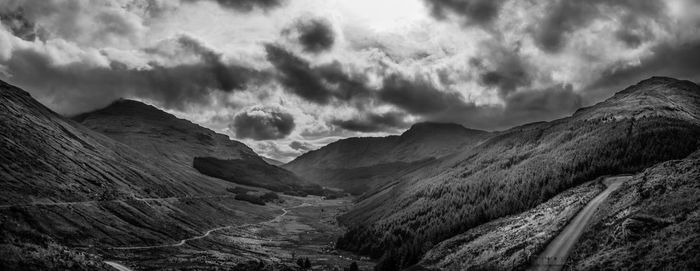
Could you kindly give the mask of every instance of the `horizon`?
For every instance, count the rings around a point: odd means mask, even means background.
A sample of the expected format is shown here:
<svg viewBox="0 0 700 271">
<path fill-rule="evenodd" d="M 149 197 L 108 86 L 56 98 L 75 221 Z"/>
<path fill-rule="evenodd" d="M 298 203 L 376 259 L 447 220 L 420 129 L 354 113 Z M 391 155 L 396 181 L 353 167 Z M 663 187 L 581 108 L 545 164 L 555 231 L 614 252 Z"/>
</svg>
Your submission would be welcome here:
<svg viewBox="0 0 700 271">
<path fill-rule="evenodd" d="M 102 108 L 119 98 L 138 100 L 242 142 L 263 156 L 287 162 L 304 153 L 345 138 L 397 135 L 419 122 L 455 123 L 474 130 L 501 131 L 533 122 L 555 120 L 572 114 L 579 108 L 600 102 L 622 89 L 650 76 L 658 75 L 700 82 L 700 35 L 697 31 L 699 3 L 690 0 L 623 2 L 596 1 L 581 3 L 529 3 L 510 0 L 494 1 L 394 0 L 378 1 L 318 1 L 310 0 L 236 1 L 210 0 L 89 2 L 77 0 L 40 1 L 2 0 L 0 14 L 0 79 L 24 88 L 43 104 L 62 115 L 73 115 Z"/>
</svg>

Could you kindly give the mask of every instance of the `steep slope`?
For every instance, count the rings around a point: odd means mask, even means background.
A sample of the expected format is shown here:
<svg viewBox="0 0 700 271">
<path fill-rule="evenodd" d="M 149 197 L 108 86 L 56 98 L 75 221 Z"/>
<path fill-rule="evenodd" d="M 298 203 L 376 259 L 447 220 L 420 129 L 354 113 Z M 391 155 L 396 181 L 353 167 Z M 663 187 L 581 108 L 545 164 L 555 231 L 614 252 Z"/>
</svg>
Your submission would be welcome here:
<svg viewBox="0 0 700 271">
<path fill-rule="evenodd" d="M 587 203 L 605 189 L 605 185 L 596 180 L 570 189 L 535 207 L 522 213 L 494 220 L 470 229 L 464 232 L 437 244 L 426 253 L 418 265 L 412 267 L 411 270 L 521 270 L 529 267 L 532 261 L 547 245 Z"/>
<path fill-rule="evenodd" d="M 404 175 L 394 185 L 376 193 L 361 202 L 340 220 L 351 228 L 346 235 L 338 241 L 338 247 L 353 250 L 376 257 L 383 257 L 378 267 L 389 271 L 414 264 L 430 247 L 421 244 L 435 243 L 497 218 L 527 210 L 569 188 L 600 176 L 636 172 L 658 162 L 685 157 L 700 146 L 700 87 L 691 82 L 665 78 L 652 78 L 641 82 L 592 107 L 581 109 L 570 117 L 554 121 L 529 124 L 505 131 L 466 151 L 439 159 L 420 169 Z"/>
<path fill-rule="evenodd" d="M 178 118 L 149 105 L 134 100 L 118 100 L 105 108 L 76 116 L 75 120 L 93 130 L 104 134 L 135 149 L 144 154 L 160 160 L 164 159 L 195 171 L 195 169 L 206 175 L 242 184 L 262 187 L 277 191 L 290 191 L 301 190 L 306 186 L 310 186 L 291 172 L 267 163 L 251 149 L 242 143 L 186 120 Z"/>
<path fill-rule="evenodd" d="M 700 151 L 687 158 L 665 162 L 652 167 L 636 175 L 619 190 L 612 194 L 609 200 L 595 214 L 596 219 L 584 233 L 563 270 L 590 270 L 613 269 L 648 270 L 696 270 L 700 263 L 700 212 Z"/>
<path fill-rule="evenodd" d="M 199 174 L 177 163 L 155 159 L 54 113 L 33 99 L 27 92 L 0 81 L 0 188 L 0 255 L 0 266 L 8 267 L 17 266 L 41 270 L 75 264 L 75 269 L 82 265 L 100 268 L 101 264 L 95 264 L 94 255 L 71 251 L 75 247 L 107 248 L 111 246 L 155 244 L 166 243 L 197 235 L 215 226 L 240 224 L 258 219 L 269 219 L 278 211 L 270 207 L 253 205 L 235 200 L 225 189 L 231 185 L 224 181 Z"/>
<path fill-rule="evenodd" d="M 337 141 L 317 150 L 306 153 L 287 164 L 283 166 L 308 180 L 326 186 L 341 188 L 351 193 L 360 194 L 383 184 L 383 181 L 409 168 L 419 167 L 429 160 L 441 157 L 471 147 L 491 135 L 483 131 L 468 129 L 456 124 L 430 123 L 420 123 L 414 125 L 408 130 L 399 136 L 356 138 L 350 138 Z"/>
</svg>

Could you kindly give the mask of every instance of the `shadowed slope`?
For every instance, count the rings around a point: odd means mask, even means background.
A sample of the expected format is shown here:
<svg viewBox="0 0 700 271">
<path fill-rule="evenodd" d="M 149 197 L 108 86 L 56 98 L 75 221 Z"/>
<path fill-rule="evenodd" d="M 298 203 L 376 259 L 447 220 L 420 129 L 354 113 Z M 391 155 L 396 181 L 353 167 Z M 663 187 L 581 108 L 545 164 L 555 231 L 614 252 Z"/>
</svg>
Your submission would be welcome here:
<svg viewBox="0 0 700 271">
<path fill-rule="evenodd" d="M 230 186 L 227 182 L 198 174 L 189 167 L 163 159 L 155 159 L 54 113 L 39 103 L 24 91 L 0 81 L 0 224 L 0 266 L 44 269 L 78 269 L 83 265 L 91 265 L 91 269 L 105 267 L 93 260 L 94 256 L 72 250 L 72 247 L 93 246 L 96 250 L 121 245 L 157 244 L 199 235 L 202 231 L 216 226 L 242 224 L 248 221 L 270 219 L 276 210 L 269 207 L 256 206 L 235 200 L 225 189 Z"/>
<path fill-rule="evenodd" d="M 164 159 L 178 164 L 192 172 L 200 172 L 206 175 L 241 184 L 262 187 L 277 191 L 285 191 L 298 190 L 303 186 L 311 186 L 292 173 L 286 170 L 267 163 L 251 149 L 243 143 L 230 139 L 227 135 L 219 134 L 186 120 L 178 118 L 149 105 L 134 100 L 118 100 L 105 108 L 76 116 L 74 119 L 94 130 L 102 133 L 137 150 L 142 153 L 158 160 Z"/>
</svg>

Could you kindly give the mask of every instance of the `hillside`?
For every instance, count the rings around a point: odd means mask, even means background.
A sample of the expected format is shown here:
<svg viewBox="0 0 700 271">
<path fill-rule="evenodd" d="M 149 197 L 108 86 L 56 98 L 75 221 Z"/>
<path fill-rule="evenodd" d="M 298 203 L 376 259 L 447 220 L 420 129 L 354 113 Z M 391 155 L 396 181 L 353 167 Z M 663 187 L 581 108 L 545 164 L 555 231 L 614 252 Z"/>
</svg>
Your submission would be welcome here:
<svg viewBox="0 0 700 271">
<path fill-rule="evenodd" d="M 233 199 L 233 195 L 225 191 L 231 183 L 196 173 L 188 166 L 162 159 L 154 159 L 112 139 L 56 114 L 33 99 L 27 92 L 0 81 L 0 206 L 0 257 L 0 265 L 12 270 L 20 266 L 24 269 L 36 270 L 61 269 L 91 270 L 105 268 L 98 255 L 73 249 L 77 247 L 92 247 L 97 250 L 113 246 L 165 244 L 196 235 L 206 230 L 220 225 L 235 225 L 270 218 L 280 211 L 275 208 L 253 205 Z"/>
<path fill-rule="evenodd" d="M 360 252 L 380 259 L 379 268 L 393 270 L 415 264 L 422 255 L 434 244 L 494 219 L 528 210 L 570 188 L 601 176 L 636 172 L 660 162 L 685 157 L 700 146 L 700 87 L 691 82 L 657 77 L 645 80 L 618 93 L 604 102 L 580 110 L 569 117 L 553 121 L 529 124 L 507 130 L 468 150 L 435 161 L 396 180 L 396 185 L 387 187 L 358 203 L 356 207 L 340 219 L 351 229 L 338 242 L 337 247 Z"/>
<path fill-rule="evenodd" d="M 693 270 L 700 266 L 700 233 L 700 162 L 700 151 L 684 159 L 669 161 L 654 166 L 636 175 L 619 190 L 612 194 L 609 200 L 595 214 L 596 219 L 584 233 L 563 270 L 591 270 L 614 269 L 651 270 Z"/>
<path fill-rule="evenodd" d="M 600 181 L 596 180 L 567 190 L 547 201 L 533 208 L 522 213 L 497 219 L 475 227 L 435 245 L 425 254 L 418 265 L 413 266 L 411 270 L 521 270 L 527 268 L 533 260 L 544 248 L 588 202 L 601 192 L 605 187 Z"/>
<path fill-rule="evenodd" d="M 447 155 L 474 146 L 491 134 L 483 131 L 468 129 L 456 124 L 436 123 L 418 123 L 402 134 L 397 136 L 354 138 L 343 139 L 316 150 L 304 154 L 287 164 L 283 166 L 308 180 L 325 186 L 341 188 L 355 194 L 360 194 L 382 185 L 388 179 L 397 174 L 410 168 L 419 168 L 427 161 Z"/>
<path fill-rule="evenodd" d="M 117 141 L 121 142 L 144 154 L 160 160 L 164 159 L 179 164 L 193 172 L 198 171 L 206 175 L 241 184 L 261 187 L 281 192 L 303 190 L 307 187 L 313 187 L 313 190 L 319 190 L 319 187 L 308 184 L 289 171 L 267 163 L 251 149 L 242 143 L 186 120 L 178 118 L 149 105 L 134 100 L 118 100 L 105 108 L 75 116 L 75 120 L 93 130 L 106 135 Z"/>
</svg>

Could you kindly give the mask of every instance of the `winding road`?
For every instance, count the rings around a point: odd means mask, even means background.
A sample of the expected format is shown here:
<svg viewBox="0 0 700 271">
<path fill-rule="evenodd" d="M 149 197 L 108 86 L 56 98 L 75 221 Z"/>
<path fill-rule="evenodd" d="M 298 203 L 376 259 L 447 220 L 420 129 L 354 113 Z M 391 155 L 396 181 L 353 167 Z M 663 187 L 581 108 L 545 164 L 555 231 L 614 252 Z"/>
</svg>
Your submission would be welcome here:
<svg viewBox="0 0 700 271">
<path fill-rule="evenodd" d="M 291 207 L 287 208 L 281 208 L 283 213 L 269 220 L 261 222 L 255 223 L 248 223 L 240 225 L 235 225 L 223 226 L 210 229 L 201 235 L 196 236 L 189 238 L 183 239 L 178 242 L 173 244 L 169 244 L 149 246 L 139 246 L 117 247 L 113 247 L 110 249 L 123 250 L 151 249 L 154 248 L 177 247 L 184 245 L 187 242 L 204 238 L 208 236 L 212 233 L 218 231 L 226 229 L 235 228 L 240 228 L 258 224 L 268 223 L 277 221 L 281 219 L 286 215 L 287 215 L 290 209 L 298 208 L 310 205 L 307 203 L 303 203 L 296 206 Z"/>
<path fill-rule="evenodd" d="M 296 206 L 285 208 L 281 208 L 283 213 L 269 220 L 256 223 L 248 223 L 240 225 L 233 225 L 218 227 L 207 230 L 204 234 L 189 238 L 183 239 L 176 243 L 171 244 L 148 246 L 115 247 L 110 248 L 112 249 L 123 250 L 128 250 L 151 249 L 155 248 L 176 247 L 182 246 L 187 243 L 187 242 L 204 238 L 210 235 L 214 232 L 226 229 L 233 228 L 237 228 L 244 227 L 257 224 L 261 224 L 265 223 L 276 222 L 280 220 L 289 213 L 289 210 L 311 205 L 308 203 L 302 203 Z M 103 261 L 107 264 L 120 271 L 132 271 L 131 269 L 121 264 L 111 261 Z"/>
<path fill-rule="evenodd" d="M 593 216 L 597 209 L 613 191 L 617 190 L 623 183 L 631 178 L 631 176 L 615 176 L 606 178 L 603 182 L 608 187 L 588 203 L 564 229 L 546 248 L 539 257 L 531 270 L 542 271 L 557 271 L 561 270 L 567 259 L 569 254 Z"/>
</svg>

